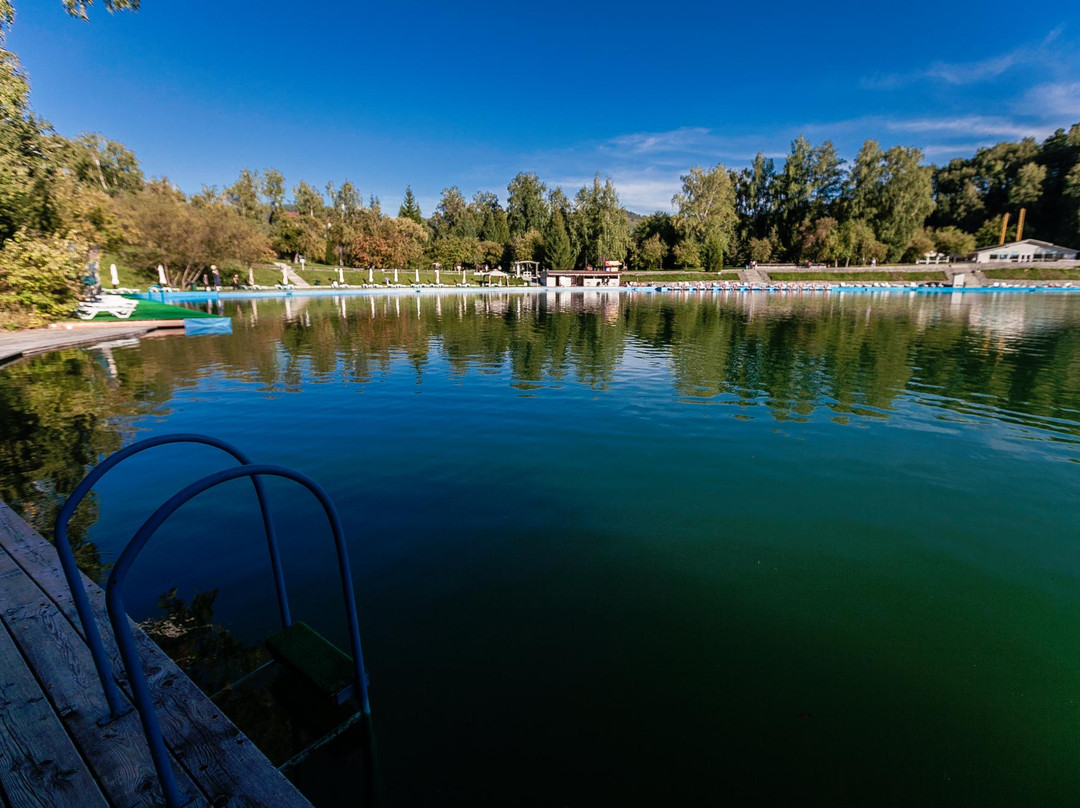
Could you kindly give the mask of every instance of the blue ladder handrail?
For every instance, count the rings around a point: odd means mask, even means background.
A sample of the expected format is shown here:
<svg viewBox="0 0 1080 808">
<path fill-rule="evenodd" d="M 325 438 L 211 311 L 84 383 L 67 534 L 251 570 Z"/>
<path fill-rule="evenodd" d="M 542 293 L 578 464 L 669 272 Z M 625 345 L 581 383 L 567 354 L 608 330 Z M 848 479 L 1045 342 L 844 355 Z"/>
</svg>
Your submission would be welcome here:
<svg viewBox="0 0 1080 808">
<path fill-rule="evenodd" d="M 131 708 L 127 705 L 114 679 L 101 637 L 67 533 L 67 526 L 76 509 L 93 487 L 106 473 L 131 456 L 157 446 L 178 443 L 190 443 L 203 444 L 223 450 L 244 465 L 250 465 L 250 461 L 245 454 L 228 443 L 219 439 L 194 433 L 180 433 L 153 437 L 136 442 L 108 457 L 90 471 L 76 487 L 60 511 L 55 524 L 55 542 L 61 565 L 86 637 L 98 676 L 101 682 L 111 714 L 98 722 L 105 723 L 128 712 Z M 292 624 L 276 535 L 261 481 L 253 475 L 252 479 L 264 523 L 282 625 L 286 628 Z"/>
<path fill-rule="evenodd" d="M 111 571 L 106 586 L 106 605 L 113 630 L 132 690 L 132 697 L 140 717 L 167 804 L 171 808 L 183 805 L 145 677 L 129 623 L 122 596 L 122 587 L 134 562 L 161 524 L 183 505 L 200 494 L 222 483 L 243 477 L 277 476 L 298 482 L 314 494 L 325 512 L 333 533 L 345 603 L 356 685 L 361 711 L 365 718 L 370 720 L 370 707 L 362 654 L 351 571 L 340 517 L 325 491 L 308 476 L 281 466 L 266 464 L 245 464 L 203 477 L 177 493 L 156 510 L 139 529 L 121 553 Z"/>
</svg>

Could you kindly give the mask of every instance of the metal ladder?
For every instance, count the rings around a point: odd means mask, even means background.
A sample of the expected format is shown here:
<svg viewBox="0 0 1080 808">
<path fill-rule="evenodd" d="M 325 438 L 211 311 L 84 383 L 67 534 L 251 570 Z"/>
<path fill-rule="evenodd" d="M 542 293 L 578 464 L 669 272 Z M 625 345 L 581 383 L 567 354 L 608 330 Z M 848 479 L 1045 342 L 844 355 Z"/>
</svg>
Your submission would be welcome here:
<svg viewBox="0 0 1080 808">
<path fill-rule="evenodd" d="M 178 788 L 126 612 L 122 589 L 136 559 L 161 525 L 186 502 L 223 483 L 242 478 L 251 478 L 263 520 L 282 629 L 275 637 L 301 636 L 305 648 L 340 655 L 334 662 L 340 672 L 343 658 L 349 662 L 352 682 L 336 694 L 340 699 L 355 698 L 360 708 L 346 724 L 364 723 L 371 740 L 371 719 L 367 676 L 364 668 L 349 560 L 340 517 L 325 491 L 309 476 L 278 465 L 252 463 L 242 452 L 224 441 L 204 435 L 186 433 L 160 436 L 139 441 L 107 457 L 85 476 L 62 507 L 55 524 L 56 549 L 109 707 L 109 714 L 98 721 L 101 726 L 131 711 L 117 685 L 67 533 L 67 525 L 78 506 L 105 474 L 127 459 L 149 449 L 168 444 L 202 444 L 222 450 L 241 464 L 200 478 L 169 498 L 144 522 L 120 554 L 109 575 L 106 587 L 107 612 L 131 689 L 132 700 L 138 713 L 168 808 L 179 808 L 188 801 Z M 351 659 L 304 624 L 292 621 L 277 538 L 261 479 L 268 476 L 289 479 L 310 490 L 321 506 L 333 532 L 352 654 Z M 344 726 L 302 751 L 301 756 L 348 728 Z M 277 653 L 288 655 L 288 648 Z M 295 666 L 303 676 L 302 666 Z"/>
</svg>

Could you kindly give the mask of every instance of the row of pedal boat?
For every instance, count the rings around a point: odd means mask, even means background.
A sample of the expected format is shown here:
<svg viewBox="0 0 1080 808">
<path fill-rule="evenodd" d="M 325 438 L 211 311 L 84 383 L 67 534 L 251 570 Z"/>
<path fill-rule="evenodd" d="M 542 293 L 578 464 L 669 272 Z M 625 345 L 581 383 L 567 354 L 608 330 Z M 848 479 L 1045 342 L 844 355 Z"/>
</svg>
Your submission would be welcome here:
<svg viewBox="0 0 1080 808">
<path fill-rule="evenodd" d="M 761 284 L 721 282 L 717 283 L 676 283 L 668 285 L 629 285 L 630 291 L 649 292 L 733 292 L 827 292 L 840 289 L 891 288 L 916 288 L 916 283 L 900 286 L 886 283 L 850 284 L 843 283 L 833 284 L 827 282 L 813 283 L 782 283 Z"/>
</svg>

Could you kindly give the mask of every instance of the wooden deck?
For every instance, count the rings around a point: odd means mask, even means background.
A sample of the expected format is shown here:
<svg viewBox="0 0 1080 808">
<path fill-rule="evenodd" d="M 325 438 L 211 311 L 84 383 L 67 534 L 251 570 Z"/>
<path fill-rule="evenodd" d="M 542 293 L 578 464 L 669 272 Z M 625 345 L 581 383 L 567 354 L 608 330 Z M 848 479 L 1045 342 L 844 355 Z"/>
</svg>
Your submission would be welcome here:
<svg viewBox="0 0 1080 808">
<path fill-rule="evenodd" d="M 98 720 L 109 713 L 55 550 L 4 503 L 0 501 L 0 807 L 9 808 L 28 806 L 124 806 L 156 806 L 164 803 L 137 712 L 132 711 L 100 728 Z M 192 806 L 262 806 L 310 808 L 309 802 L 142 631 L 136 630 L 136 638 L 181 791 L 190 796 Z M 122 664 L 105 615 L 104 592 L 87 579 L 87 587 L 119 685 L 127 693 Z"/>
</svg>

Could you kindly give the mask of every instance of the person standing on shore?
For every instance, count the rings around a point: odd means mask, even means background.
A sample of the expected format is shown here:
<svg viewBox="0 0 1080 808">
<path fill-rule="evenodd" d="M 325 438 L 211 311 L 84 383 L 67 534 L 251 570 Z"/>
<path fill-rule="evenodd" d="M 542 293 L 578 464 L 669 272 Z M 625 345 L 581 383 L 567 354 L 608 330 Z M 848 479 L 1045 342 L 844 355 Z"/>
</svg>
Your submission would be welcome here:
<svg viewBox="0 0 1080 808">
<path fill-rule="evenodd" d="M 211 265 L 211 270 L 216 291 L 221 291 L 221 276 L 219 271 L 216 265 Z"/>
</svg>

